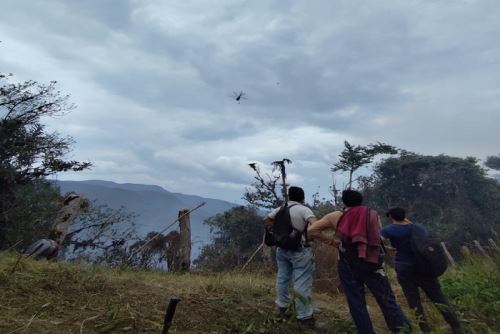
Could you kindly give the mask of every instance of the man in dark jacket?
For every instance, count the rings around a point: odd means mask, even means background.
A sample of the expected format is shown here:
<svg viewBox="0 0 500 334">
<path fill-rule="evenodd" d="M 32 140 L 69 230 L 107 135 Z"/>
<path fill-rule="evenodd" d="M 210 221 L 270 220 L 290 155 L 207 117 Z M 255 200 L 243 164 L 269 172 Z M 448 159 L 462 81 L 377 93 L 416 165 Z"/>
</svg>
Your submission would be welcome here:
<svg viewBox="0 0 500 334">
<path fill-rule="evenodd" d="M 386 227 L 381 230 L 381 235 L 385 238 L 389 239 L 392 245 L 396 249 L 395 264 L 395 269 L 397 274 L 397 278 L 402 288 L 407 301 L 410 308 L 414 309 L 419 319 L 419 325 L 422 331 L 426 333 L 432 331 L 426 321 L 419 293 L 419 286 L 425 292 L 427 296 L 433 303 L 438 304 L 438 308 L 441 312 L 444 318 L 451 327 L 454 334 L 462 333 L 458 319 L 448 302 L 441 289 L 438 279 L 421 273 L 417 270 L 416 261 L 416 257 L 411 246 L 411 237 L 413 229 L 424 229 L 424 226 L 412 224 L 406 217 L 405 209 L 395 207 L 389 210 L 385 215 L 391 219 L 392 224 Z M 420 231 L 426 235 L 428 231 Z"/>
</svg>

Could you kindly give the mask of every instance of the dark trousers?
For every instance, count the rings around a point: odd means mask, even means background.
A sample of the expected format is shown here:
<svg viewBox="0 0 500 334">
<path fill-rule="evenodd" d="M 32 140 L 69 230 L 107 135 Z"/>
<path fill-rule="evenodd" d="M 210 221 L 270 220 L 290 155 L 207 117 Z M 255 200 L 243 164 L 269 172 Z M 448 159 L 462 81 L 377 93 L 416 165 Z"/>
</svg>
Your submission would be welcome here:
<svg viewBox="0 0 500 334">
<path fill-rule="evenodd" d="M 460 324 L 458 319 L 455 313 L 450 306 L 442 291 L 438 280 L 435 278 L 424 276 L 418 273 L 413 265 L 396 265 L 397 278 L 402 288 L 407 301 L 410 308 L 414 309 L 419 319 L 419 326 L 423 332 L 430 332 L 430 328 L 426 321 L 425 314 L 424 314 L 419 292 L 419 286 L 423 290 L 429 299 L 436 305 L 446 321 L 452 328 L 453 333 L 461 333 Z"/>
<path fill-rule="evenodd" d="M 357 328 L 358 333 L 363 334 L 370 334 L 375 333 L 373 329 L 372 323 L 366 306 L 365 291 L 364 287 L 367 286 L 375 298 L 384 316 L 386 323 L 391 331 L 395 333 L 411 333 L 411 327 L 410 323 L 397 303 L 389 282 L 383 269 L 375 272 L 359 272 L 349 266 L 348 262 L 344 259 L 339 259 L 338 271 L 344 293 L 346 297 L 352 318 Z"/>
</svg>

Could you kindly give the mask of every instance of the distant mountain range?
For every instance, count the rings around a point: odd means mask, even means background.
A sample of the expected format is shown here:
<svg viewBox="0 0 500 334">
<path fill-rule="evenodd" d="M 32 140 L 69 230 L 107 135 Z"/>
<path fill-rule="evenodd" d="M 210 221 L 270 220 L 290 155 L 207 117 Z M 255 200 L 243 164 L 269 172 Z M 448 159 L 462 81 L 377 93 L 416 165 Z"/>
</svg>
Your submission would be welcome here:
<svg viewBox="0 0 500 334">
<path fill-rule="evenodd" d="M 193 243 L 192 248 L 192 258 L 198 257 L 201 246 L 210 241 L 210 230 L 203 222 L 210 217 L 223 212 L 237 205 L 226 201 L 185 194 L 170 192 L 159 186 L 127 183 L 121 184 L 109 181 L 94 180 L 86 181 L 55 181 L 63 195 L 69 192 L 75 192 L 98 204 L 103 204 L 115 209 L 122 207 L 127 211 L 138 215 L 135 219 L 137 231 L 142 237 L 151 231 L 161 231 L 169 225 L 177 218 L 179 210 L 183 208 L 192 208 L 203 201 L 205 205 L 191 214 L 191 230 Z"/>
</svg>

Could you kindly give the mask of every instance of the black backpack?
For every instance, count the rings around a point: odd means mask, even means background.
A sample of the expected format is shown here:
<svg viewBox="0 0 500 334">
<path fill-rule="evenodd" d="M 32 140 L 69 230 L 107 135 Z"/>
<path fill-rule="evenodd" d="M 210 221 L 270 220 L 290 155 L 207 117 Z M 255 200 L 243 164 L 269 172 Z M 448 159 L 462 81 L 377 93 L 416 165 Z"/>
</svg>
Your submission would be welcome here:
<svg viewBox="0 0 500 334">
<path fill-rule="evenodd" d="M 305 232 L 307 237 L 307 224 L 303 232 L 293 228 L 289 209 L 298 204 L 293 204 L 289 206 L 285 203 L 276 214 L 273 220 L 275 222 L 271 225 L 266 227 L 266 232 L 264 241 L 267 246 L 275 246 L 289 250 L 297 250 L 301 246 L 302 238 L 302 233 Z"/>
<path fill-rule="evenodd" d="M 420 274 L 431 277 L 437 277 L 443 274 L 446 270 L 448 266 L 448 262 L 443 248 L 440 243 L 430 238 L 423 227 L 417 224 L 412 224 L 411 228 L 412 228 L 410 240 L 412 250 L 415 256 L 417 263 L 417 270 Z"/>
</svg>

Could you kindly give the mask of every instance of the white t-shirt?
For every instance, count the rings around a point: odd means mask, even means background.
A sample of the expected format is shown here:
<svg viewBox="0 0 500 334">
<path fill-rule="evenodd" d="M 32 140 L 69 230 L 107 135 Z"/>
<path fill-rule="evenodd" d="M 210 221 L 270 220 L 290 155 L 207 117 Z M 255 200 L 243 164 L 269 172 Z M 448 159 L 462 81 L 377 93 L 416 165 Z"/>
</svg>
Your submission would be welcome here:
<svg viewBox="0 0 500 334">
<path fill-rule="evenodd" d="M 289 210 L 290 215 L 292 224 L 295 229 L 302 232 L 305 228 L 307 226 L 307 222 L 309 218 L 314 218 L 315 216 L 311 209 L 298 202 L 294 201 L 288 201 L 288 207 L 292 206 Z M 270 212 L 268 215 L 269 218 L 274 219 L 277 213 L 280 209 L 280 206 Z"/>
</svg>

